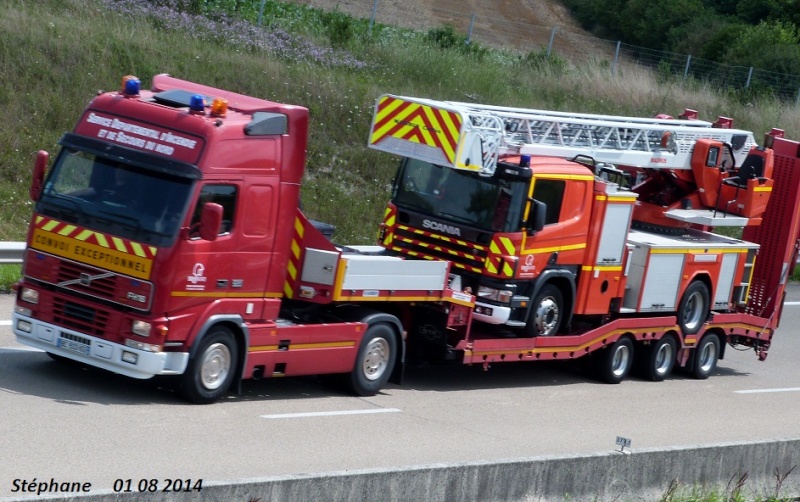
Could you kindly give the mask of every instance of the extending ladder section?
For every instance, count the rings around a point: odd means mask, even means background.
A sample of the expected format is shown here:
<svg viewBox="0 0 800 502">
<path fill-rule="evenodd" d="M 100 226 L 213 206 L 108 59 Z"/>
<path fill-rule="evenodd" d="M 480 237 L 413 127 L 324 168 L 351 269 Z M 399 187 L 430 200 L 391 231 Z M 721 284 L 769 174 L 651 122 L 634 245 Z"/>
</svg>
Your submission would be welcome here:
<svg viewBox="0 0 800 502">
<path fill-rule="evenodd" d="M 697 120 L 646 118 L 558 112 L 384 95 L 378 100 L 373 121 L 369 146 L 380 150 L 455 168 L 477 171 L 485 175 L 493 174 L 498 157 L 505 154 L 546 155 L 570 158 L 579 155 L 589 155 L 597 161 L 632 167 L 664 169 L 691 169 L 691 154 L 696 140 L 706 138 L 721 141 L 732 145 L 737 165 L 741 165 L 751 148 L 757 146 L 752 132 L 728 128 L 714 127 L 713 123 Z"/>
</svg>

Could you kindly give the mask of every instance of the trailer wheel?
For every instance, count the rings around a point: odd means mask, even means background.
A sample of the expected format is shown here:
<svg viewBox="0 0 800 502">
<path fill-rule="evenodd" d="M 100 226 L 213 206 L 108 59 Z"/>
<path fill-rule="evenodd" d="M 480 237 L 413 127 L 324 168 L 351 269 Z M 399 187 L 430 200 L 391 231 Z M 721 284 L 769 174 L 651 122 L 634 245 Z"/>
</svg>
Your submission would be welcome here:
<svg viewBox="0 0 800 502">
<path fill-rule="evenodd" d="M 674 338 L 668 335 L 654 342 L 647 350 L 644 355 L 644 362 L 643 372 L 646 379 L 653 381 L 661 381 L 670 375 L 675 365 L 677 354 L 677 344 Z"/>
<path fill-rule="evenodd" d="M 560 328 L 564 312 L 563 307 L 563 298 L 560 289 L 552 284 L 547 284 L 543 286 L 534 299 L 527 328 L 527 332 L 529 336 L 552 336 L 557 334 Z"/>
<path fill-rule="evenodd" d="M 394 330 L 388 325 L 383 323 L 379 323 L 369 326 L 360 343 L 353 370 L 350 374 L 347 383 L 348 389 L 354 394 L 360 396 L 374 395 L 383 388 L 391 375 L 393 370 L 397 352 L 397 341 Z"/>
<path fill-rule="evenodd" d="M 693 359 L 693 364 L 691 372 L 692 376 L 697 379 L 706 379 L 712 374 L 716 367 L 720 352 L 720 342 L 718 336 L 711 334 L 707 334 L 702 338 L 697 346 L 694 350 Z"/>
<path fill-rule="evenodd" d="M 190 362 L 181 384 L 181 394 L 188 400 L 198 404 L 207 404 L 216 401 L 226 393 L 234 379 L 238 361 L 237 345 L 233 334 L 229 328 L 222 326 L 217 326 L 202 340 L 195 357 Z"/>
<path fill-rule="evenodd" d="M 633 343 L 630 338 L 624 337 L 618 340 L 599 354 L 598 365 L 599 378 L 603 381 L 612 384 L 619 384 L 629 373 L 633 364 L 634 348 Z"/>
<path fill-rule="evenodd" d="M 680 301 L 677 314 L 679 326 L 685 335 L 694 334 L 698 332 L 709 315 L 710 295 L 708 288 L 705 283 L 699 280 L 694 280 L 686 289 Z"/>
</svg>

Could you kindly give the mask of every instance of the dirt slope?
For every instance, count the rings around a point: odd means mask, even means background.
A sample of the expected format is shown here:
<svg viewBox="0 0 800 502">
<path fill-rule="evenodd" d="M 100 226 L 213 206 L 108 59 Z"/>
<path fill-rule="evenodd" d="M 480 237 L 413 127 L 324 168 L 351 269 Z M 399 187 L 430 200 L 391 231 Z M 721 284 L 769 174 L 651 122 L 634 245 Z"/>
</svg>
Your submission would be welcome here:
<svg viewBox="0 0 800 502">
<path fill-rule="evenodd" d="M 570 16 L 566 8 L 557 0 L 378 0 L 376 18 L 378 22 L 405 27 L 422 29 L 451 24 L 464 33 L 468 31 L 471 15 L 475 15 L 474 35 L 482 44 L 510 47 L 518 47 L 521 37 L 526 39 L 526 44 L 546 45 L 552 27 L 557 27 L 560 33 L 574 33 L 588 36 Z M 371 18 L 374 0 L 290 0 L 295 3 L 309 5 L 327 10 L 337 10 L 357 17 Z"/>
</svg>

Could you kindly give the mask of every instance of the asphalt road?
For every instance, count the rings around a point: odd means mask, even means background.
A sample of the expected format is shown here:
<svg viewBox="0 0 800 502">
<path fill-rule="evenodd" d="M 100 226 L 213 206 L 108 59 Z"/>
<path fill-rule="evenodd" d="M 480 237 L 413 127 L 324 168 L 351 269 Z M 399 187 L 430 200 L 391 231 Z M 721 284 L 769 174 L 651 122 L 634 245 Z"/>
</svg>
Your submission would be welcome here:
<svg viewBox="0 0 800 502">
<path fill-rule="evenodd" d="M 312 378 L 290 378 L 245 382 L 243 394 L 209 406 L 187 405 L 158 381 L 137 381 L 97 370 L 74 367 L 52 361 L 46 354 L 17 344 L 10 330 L 11 297 L 0 295 L 0 498 L 19 495 L 21 481 L 91 482 L 91 491 L 113 489 L 116 480 L 129 480 L 134 489 L 141 480 L 189 479 L 210 482 L 281 475 L 617 450 L 616 436 L 631 438 L 631 449 L 709 444 L 733 441 L 800 437 L 800 346 L 798 342 L 800 307 L 788 304 L 767 360 L 759 363 L 753 351 L 738 352 L 729 347 L 712 378 L 701 382 L 679 374 L 659 383 L 630 378 L 617 386 L 595 382 L 570 363 L 544 362 L 495 365 L 487 372 L 476 366 L 437 366 L 408 369 L 405 383 L 368 398 L 348 397 Z M 800 300 L 800 288 L 794 287 L 789 300 Z"/>
</svg>

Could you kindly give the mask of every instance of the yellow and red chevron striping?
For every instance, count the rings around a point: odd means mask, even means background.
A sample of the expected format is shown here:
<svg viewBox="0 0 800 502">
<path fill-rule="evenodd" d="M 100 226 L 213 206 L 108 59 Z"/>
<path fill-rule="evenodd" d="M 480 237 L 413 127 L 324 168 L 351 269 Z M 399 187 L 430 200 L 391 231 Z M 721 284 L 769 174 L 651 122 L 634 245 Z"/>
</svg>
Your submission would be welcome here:
<svg viewBox="0 0 800 502">
<path fill-rule="evenodd" d="M 39 215 L 37 215 L 34 222 L 35 228 L 61 236 L 105 248 L 151 260 L 157 255 L 157 248 L 153 246 L 147 246 L 137 242 L 88 229 Z"/>
<path fill-rule="evenodd" d="M 379 101 L 370 140 L 372 144 L 376 144 L 388 136 L 433 147 L 440 149 L 446 158 L 451 164 L 455 162 L 455 155 L 462 123 L 461 117 L 458 113 L 413 102 L 389 96 L 384 96 Z"/>
</svg>

